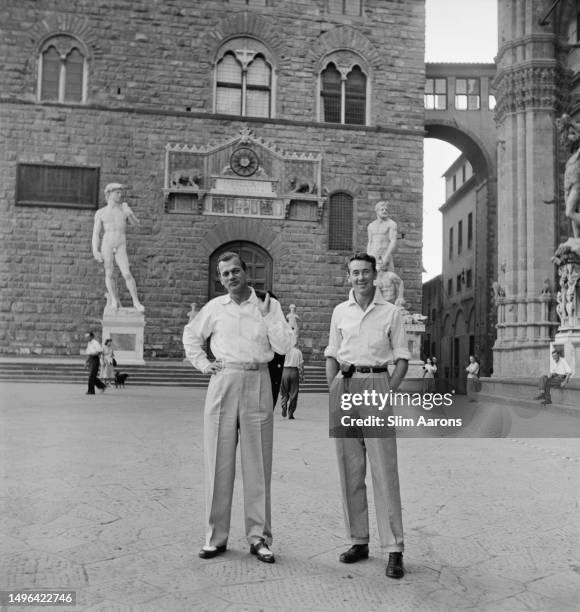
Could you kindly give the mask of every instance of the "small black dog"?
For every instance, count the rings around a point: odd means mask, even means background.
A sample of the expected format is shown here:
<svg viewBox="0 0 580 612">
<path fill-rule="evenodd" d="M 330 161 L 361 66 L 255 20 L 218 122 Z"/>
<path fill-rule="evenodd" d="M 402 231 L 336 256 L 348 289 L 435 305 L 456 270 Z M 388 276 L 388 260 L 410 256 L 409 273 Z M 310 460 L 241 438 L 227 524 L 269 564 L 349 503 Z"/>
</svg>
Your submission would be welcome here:
<svg viewBox="0 0 580 612">
<path fill-rule="evenodd" d="M 122 373 L 116 370 L 115 373 L 115 388 L 121 387 L 125 387 L 125 383 L 126 379 L 130 376 L 126 373 Z"/>
</svg>

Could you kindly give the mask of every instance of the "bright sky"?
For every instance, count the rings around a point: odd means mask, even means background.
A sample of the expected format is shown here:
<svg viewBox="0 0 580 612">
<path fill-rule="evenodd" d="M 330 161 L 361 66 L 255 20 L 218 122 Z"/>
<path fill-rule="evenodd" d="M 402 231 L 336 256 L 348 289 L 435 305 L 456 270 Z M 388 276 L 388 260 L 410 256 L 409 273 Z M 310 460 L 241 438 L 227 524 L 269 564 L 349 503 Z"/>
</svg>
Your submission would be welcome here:
<svg viewBox="0 0 580 612">
<path fill-rule="evenodd" d="M 497 0 L 426 0 L 426 62 L 492 62 L 497 52 Z M 445 200 L 444 182 L 441 176 L 461 152 L 452 145 L 436 139 L 425 139 L 424 177 L 423 264 L 426 273 L 422 275 L 424 282 L 441 273 L 442 255 L 442 219 L 438 209 Z"/>
</svg>

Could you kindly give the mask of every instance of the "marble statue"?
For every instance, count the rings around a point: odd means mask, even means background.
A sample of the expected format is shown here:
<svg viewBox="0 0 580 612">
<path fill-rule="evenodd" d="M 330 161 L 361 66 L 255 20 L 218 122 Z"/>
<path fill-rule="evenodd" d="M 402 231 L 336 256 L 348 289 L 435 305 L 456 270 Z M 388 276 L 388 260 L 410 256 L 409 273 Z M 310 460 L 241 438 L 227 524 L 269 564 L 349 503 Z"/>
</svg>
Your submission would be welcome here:
<svg viewBox="0 0 580 612">
<path fill-rule="evenodd" d="M 300 316 L 296 314 L 296 307 L 294 304 L 290 304 L 290 309 L 286 317 L 291 328 L 296 336 L 299 329 L 298 321 L 300 320 Z"/>
<path fill-rule="evenodd" d="M 566 253 L 572 253 L 580 255 L 580 123 L 575 121 L 567 114 L 564 114 L 555 122 L 560 132 L 561 141 L 571 154 L 566 163 L 564 179 L 565 215 L 571 220 L 572 236 L 565 242 L 560 244 L 556 252 L 557 263 L 565 257 Z"/>
<path fill-rule="evenodd" d="M 540 295 L 552 296 L 552 290 L 551 283 L 549 278 L 545 278 L 543 284 L 542 290 L 540 291 Z"/>
<path fill-rule="evenodd" d="M 387 270 L 379 270 L 377 276 L 376 284 L 385 300 L 399 307 L 405 307 L 404 290 L 404 283 L 400 277 L 395 272 Z"/>
<path fill-rule="evenodd" d="M 501 286 L 498 281 L 494 281 L 491 286 L 492 300 L 494 306 L 498 306 L 499 302 L 499 298 L 505 297 L 505 291 Z"/>
<path fill-rule="evenodd" d="M 397 238 L 397 225 L 395 221 L 389 218 L 389 203 L 386 201 L 379 201 L 375 207 L 377 218 L 369 224 L 367 229 L 368 233 L 367 253 L 375 257 L 377 261 L 377 272 L 388 271 L 394 272 L 394 264 L 392 255 L 396 246 Z"/>
<path fill-rule="evenodd" d="M 143 313 L 145 309 L 138 298 L 135 280 L 131 273 L 126 248 L 126 221 L 134 226 L 139 224 L 138 219 L 126 202 L 122 202 L 123 192 L 123 186 L 118 183 L 110 183 L 105 188 L 106 206 L 98 210 L 95 214 L 92 241 L 93 255 L 97 261 L 104 264 L 105 272 L 105 283 L 108 293 L 107 303 L 112 309 L 116 310 L 120 308 L 120 304 L 114 274 L 114 263 L 115 261 L 122 274 L 136 310 Z M 101 241 L 101 231 L 104 232 Z"/>
<path fill-rule="evenodd" d="M 194 303 L 191 303 L 191 308 L 190 312 L 186 313 L 188 314 L 188 322 L 190 322 L 196 317 L 200 310 L 196 302 L 192 302 Z"/>
</svg>

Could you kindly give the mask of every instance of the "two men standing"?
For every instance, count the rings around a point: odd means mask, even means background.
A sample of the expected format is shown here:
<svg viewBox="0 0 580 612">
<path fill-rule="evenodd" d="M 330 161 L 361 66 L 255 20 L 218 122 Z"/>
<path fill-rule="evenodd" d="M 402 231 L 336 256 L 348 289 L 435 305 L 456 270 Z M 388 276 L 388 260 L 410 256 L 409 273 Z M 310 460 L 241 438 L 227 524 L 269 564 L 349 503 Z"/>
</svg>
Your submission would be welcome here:
<svg viewBox="0 0 580 612">
<path fill-rule="evenodd" d="M 183 338 L 187 358 L 202 372 L 212 374 L 206 397 L 204 417 L 204 438 L 208 526 L 205 545 L 198 555 L 205 560 L 226 552 L 229 531 L 237 440 L 241 441 L 246 536 L 252 553 L 261 561 L 272 563 L 275 559 L 269 548 L 272 538 L 270 523 L 270 490 L 273 428 L 272 399 L 267 364 L 275 352 L 286 354 L 293 345 L 294 336 L 282 313 L 279 303 L 268 295 L 262 303 L 247 283 L 246 266 L 236 253 L 225 253 L 218 259 L 218 274 L 227 294 L 211 300 L 185 328 Z M 336 307 L 332 316 L 329 343 L 325 353 L 331 410 L 339 406 L 347 379 L 351 393 L 372 390 L 382 393 L 397 389 L 406 373 L 410 356 L 399 310 L 384 299 L 375 286 L 377 270 L 375 257 L 359 252 L 348 263 L 348 278 L 352 288 L 349 299 Z M 371 464 L 381 546 L 390 555 L 386 575 L 395 579 L 403 576 L 403 535 L 395 431 L 387 437 L 337 438 L 336 444 L 347 532 L 353 546 L 339 557 L 341 562 L 353 563 L 368 557 L 369 526 L 365 479 L 367 453 Z M 202 347 L 209 336 L 216 362 L 210 363 Z M 387 368 L 388 362 L 396 362 L 390 379 Z M 342 372 L 346 368 L 351 375 L 347 378 Z"/>
</svg>

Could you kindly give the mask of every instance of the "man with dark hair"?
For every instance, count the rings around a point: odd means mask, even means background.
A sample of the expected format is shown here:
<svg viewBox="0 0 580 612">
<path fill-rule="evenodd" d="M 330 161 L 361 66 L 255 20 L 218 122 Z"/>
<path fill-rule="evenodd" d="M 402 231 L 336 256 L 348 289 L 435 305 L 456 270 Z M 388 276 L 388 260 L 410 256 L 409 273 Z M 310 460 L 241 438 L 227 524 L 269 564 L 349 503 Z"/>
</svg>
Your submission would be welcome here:
<svg viewBox="0 0 580 612">
<path fill-rule="evenodd" d="M 366 253 L 356 253 L 348 263 L 348 279 L 352 287 L 348 300 L 336 306 L 332 315 L 328 346 L 325 351 L 327 381 L 329 386 L 331 415 L 339 411 L 344 394 L 367 394 L 375 391 L 384 395 L 396 391 L 407 371 L 410 355 L 402 319 L 398 308 L 385 300 L 375 283 L 377 272 L 376 259 Z M 361 429 L 358 437 L 336 437 L 336 445 L 347 534 L 353 546 L 339 556 L 342 563 L 352 563 L 368 558 L 369 527 L 368 506 L 365 483 L 367 454 L 372 468 L 374 496 L 381 547 L 389 556 L 386 575 L 392 578 L 402 578 L 404 574 L 402 555 L 403 551 L 403 534 L 395 430 L 386 430 L 383 435 Z M 380 415 L 386 417 L 392 415 L 392 407 L 388 406 Z M 387 364 L 395 362 L 393 374 L 388 373 Z"/>
<path fill-rule="evenodd" d="M 87 365 L 89 370 L 88 387 L 87 395 L 95 395 L 95 386 L 104 392 L 106 385 L 98 378 L 98 374 L 100 363 L 100 357 L 102 352 L 102 348 L 99 342 L 96 340 L 93 332 L 87 333 L 88 343 L 85 352 L 87 356 Z"/>
<path fill-rule="evenodd" d="M 539 395 L 534 398 L 541 400 L 543 405 L 552 404 L 550 388 L 564 388 L 567 384 L 571 376 L 572 372 L 570 367 L 557 348 L 551 349 L 550 372 L 549 376 L 544 375 L 539 378 Z"/>
<path fill-rule="evenodd" d="M 204 373 L 212 375 L 207 390 L 204 413 L 204 449 L 206 480 L 206 508 L 208 519 L 206 542 L 198 555 L 205 560 L 226 552 L 229 531 L 238 437 L 240 441 L 244 495 L 245 528 L 250 550 L 262 562 L 273 563 L 275 559 L 269 547 L 272 541 L 270 521 L 270 490 L 272 463 L 273 417 L 272 391 L 268 366 L 275 352 L 285 354 L 293 343 L 293 334 L 283 314 L 279 303 L 267 293 L 262 301 L 248 284 L 246 264 L 237 253 L 227 252 L 219 257 L 217 265 L 220 281 L 228 293 L 209 301 L 184 329 L 183 340 L 186 356 L 195 367 Z M 203 348 L 204 343 L 211 335 L 211 351 L 217 360 L 210 362 Z"/>
</svg>

